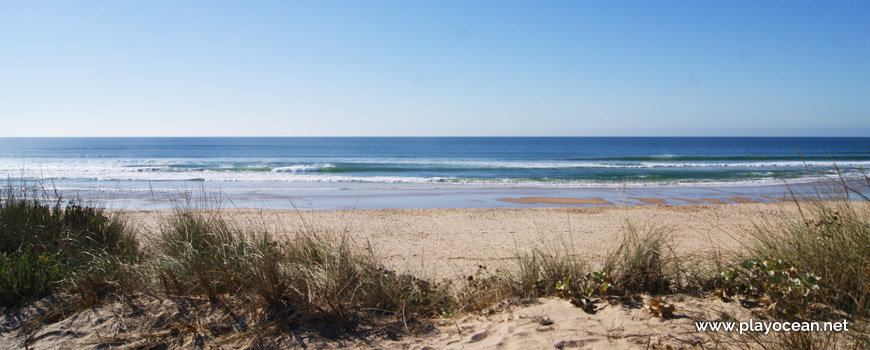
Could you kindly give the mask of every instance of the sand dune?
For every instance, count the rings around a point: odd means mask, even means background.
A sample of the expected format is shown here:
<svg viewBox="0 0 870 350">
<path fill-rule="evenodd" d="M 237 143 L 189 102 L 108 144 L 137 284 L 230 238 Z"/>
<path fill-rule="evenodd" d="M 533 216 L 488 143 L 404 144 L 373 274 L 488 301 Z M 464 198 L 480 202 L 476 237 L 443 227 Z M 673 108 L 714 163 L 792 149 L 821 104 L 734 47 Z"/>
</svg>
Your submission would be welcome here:
<svg viewBox="0 0 870 350">
<path fill-rule="evenodd" d="M 668 301 L 675 304 L 678 311 L 673 318 L 664 319 L 653 316 L 642 307 L 643 300 L 633 303 L 602 303 L 595 314 L 588 314 L 564 300 L 552 298 L 542 299 L 531 305 L 487 316 L 474 316 L 463 319 L 454 324 L 449 321 L 442 321 L 435 336 L 409 341 L 382 344 L 388 347 L 418 349 L 585 349 L 621 349 L 680 348 L 697 346 L 709 342 L 714 335 L 695 331 L 694 321 L 705 321 L 717 319 L 722 310 L 734 315 L 748 315 L 735 303 L 724 303 L 716 299 L 707 299 L 677 296 Z"/>
<path fill-rule="evenodd" d="M 149 348 L 153 337 L 177 333 L 172 349 L 211 348 L 240 349 L 260 347 L 270 349 L 411 349 L 415 350 L 454 349 L 476 350 L 493 349 L 521 350 L 528 349 L 667 349 L 692 348 L 724 334 L 697 332 L 694 327 L 694 321 L 719 321 L 723 311 L 744 320 L 750 318 L 750 310 L 742 308 L 735 302 L 726 303 L 714 298 L 701 298 L 678 295 L 666 299 L 677 307 L 673 318 L 663 319 L 652 315 L 642 307 L 649 297 L 642 296 L 626 301 L 600 302 L 594 314 L 590 314 L 562 299 L 544 298 L 525 306 L 512 306 L 500 311 L 437 321 L 435 327 L 428 331 L 399 338 L 375 334 L 368 336 L 346 336 L 335 339 L 305 336 L 281 336 L 258 340 L 255 334 L 242 334 L 232 330 L 233 320 L 219 308 L 211 308 L 194 322 L 183 317 L 190 305 L 167 299 L 161 300 L 143 295 L 129 304 L 119 302 L 93 307 L 48 325 L 29 337 L 31 349 L 98 349 L 111 348 L 126 349 Z M 23 341 L 21 332 L 0 332 L 0 347 L 10 349 L 19 347 Z M 219 340 L 206 334 L 196 335 L 195 330 L 210 330 L 211 335 L 219 327 L 229 328 Z M 29 308 L 30 312 L 56 312 L 51 301 L 41 302 L 39 308 Z M 15 319 L 7 315 L 0 319 L 0 330 L 15 324 Z"/>
<path fill-rule="evenodd" d="M 701 258 L 714 251 L 740 251 L 742 241 L 753 226 L 750 219 L 778 216 L 795 210 L 793 204 L 752 204 L 526 209 L 435 209 L 324 211 L 301 212 L 287 211 L 227 210 L 233 220 L 243 224 L 261 225 L 290 234 L 302 225 L 334 232 L 347 232 L 361 245 L 374 247 L 390 268 L 432 278 L 463 278 L 482 265 L 497 268 L 509 263 L 517 253 L 533 246 L 569 246 L 592 263 L 600 261 L 607 250 L 617 243 L 628 221 L 638 227 L 665 227 L 671 230 L 675 252 L 684 257 Z M 714 298 L 700 298 L 676 295 L 667 300 L 676 306 L 676 318 L 660 319 L 642 309 L 643 300 L 628 302 L 599 302 L 596 314 L 590 314 L 562 299 L 543 299 L 526 306 L 515 305 L 439 321 L 428 331 L 397 338 L 381 332 L 338 339 L 287 336 L 269 339 L 267 348 L 328 348 L 343 347 L 351 349 L 616 349 L 689 348 L 707 341 L 714 335 L 695 332 L 693 321 L 715 321 L 723 311 L 739 316 L 750 312 L 735 303 L 724 303 Z M 25 336 L 20 322 L 34 314 L 55 315 L 58 320 L 28 336 L 33 349 L 94 349 L 110 347 L 133 348 L 147 345 L 153 332 L 178 332 L 177 348 L 197 347 L 246 348 L 257 345 L 255 337 L 233 334 L 231 318 L 220 308 L 210 307 L 204 299 L 194 321 L 171 321 L 191 316 L 190 301 L 158 299 L 150 295 L 140 295 L 127 302 L 115 302 L 68 314 L 48 301 L 23 309 L 23 314 L 7 313 L 0 321 L 0 349 L 21 347 Z M 166 211 L 124 211 L 142 232 L 155 232 L 158 219 L 170 213 Z M 202 327 L 230 332 L 216 338 L 191 332 Z"/>
</svg>

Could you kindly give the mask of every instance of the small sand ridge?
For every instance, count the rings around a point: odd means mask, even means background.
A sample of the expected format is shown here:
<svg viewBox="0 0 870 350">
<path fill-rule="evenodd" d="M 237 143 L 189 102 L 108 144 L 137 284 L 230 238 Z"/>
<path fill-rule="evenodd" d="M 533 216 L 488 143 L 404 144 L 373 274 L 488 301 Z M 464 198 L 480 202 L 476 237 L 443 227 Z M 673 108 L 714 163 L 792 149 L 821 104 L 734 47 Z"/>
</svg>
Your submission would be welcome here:
<svg viewBox="0 0 870 350">
<path fill-rule="evenodd" d="M 641 202 L 645 204 L 662 205 L 666 204 L 666 200 L 662 198 L 650 197 L 627 197 Z"/>
<path fill-rule="evenodd" d="M 573 205 L 613 205 L 613 203 L 600 197 L 582 198 L 569 198 L 547 197 L 523 197 L 519 198 L 502 198 L 498 201 L 523 204 L 550 204 Z"/>
<path fill-rule="evenodd" d="M 702 200 L 689 199 L 685 198 L 674 197 L 670 197 L 670 199 L 675 200 L 677 200 L 692 204 L 697 204 L 704 203 L 704 201 Z"/>
</svg>

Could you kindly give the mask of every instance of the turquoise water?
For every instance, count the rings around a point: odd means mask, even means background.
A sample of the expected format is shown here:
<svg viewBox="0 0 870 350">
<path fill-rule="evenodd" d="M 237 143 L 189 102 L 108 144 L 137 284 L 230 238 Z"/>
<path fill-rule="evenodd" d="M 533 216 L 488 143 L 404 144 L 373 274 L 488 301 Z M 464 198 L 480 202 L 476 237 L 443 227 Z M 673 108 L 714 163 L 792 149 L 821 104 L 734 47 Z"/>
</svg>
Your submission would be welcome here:
<svg viewBox="0 0 870 350">
<path fill-rule="evenodd" d="M 170 192 L 180 188 L 205 187 L 263 197 L 293 195 L 293 191 L 313 191 L 370 190 L 483 189 L 491 192 L 506 188 L 554 189 L 671 188 L 703 188 L 754 187 L 789 183 L 804 183 L 837 176 L 837 168 L 846 179 L 863 179 L 862 169 L 870 167 L 870 138 L 633 138 L 580 138 L 0 138 L 0 175 L 13 179 L 37 179 L 63 191 L 92 192 L 113 198 L 137 198 L 144 192 Z"/>
<path fill-rule="evenodd" d="M 0 139 L 0 174 L 8 177 L 22 174 L 51 180 L 100 181 L 132 181 L 200 180 L 210 182 L 240 182 L 251 181 L 284 182 L 445 183 L 537 186 L 611 186 L 615 183 L 645 186 L 680 185 L 735 185 L 779 182 L 781 178 L 799 180 L 834 174 L 833 162 L 849 177 L 859 176 L 859 168 L 870 166 L 870 139 L 866 138 L 45 138 Z"/>
</svg>

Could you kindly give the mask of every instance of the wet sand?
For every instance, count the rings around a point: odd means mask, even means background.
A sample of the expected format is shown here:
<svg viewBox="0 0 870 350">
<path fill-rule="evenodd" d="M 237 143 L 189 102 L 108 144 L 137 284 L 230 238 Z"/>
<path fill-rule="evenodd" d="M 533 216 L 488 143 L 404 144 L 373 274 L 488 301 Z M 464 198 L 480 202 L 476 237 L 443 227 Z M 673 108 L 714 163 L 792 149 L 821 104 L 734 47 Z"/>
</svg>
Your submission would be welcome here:
<svg viewBox="0 0 870 350">
<path fill-rule="evenodd" d="M 501 198 L 499 201 L 522 204 L 550 204 L 573 205 L 613 205 L 613 203 L 604 199 L 599 197 L 583 198 L 566 198 L 544 197 L 522 197 L 520 198 Z"/>
<path fill-rule="evenodd" d="M 705 201 L 715 204 L 727 204 L 722 200 L 714 198 L 701 198 Z"/>
<path fill-rule="evenodd" d="M 720 204 L 725 204 L 729 202 L 746 204 L 749 203 L 761 203 L 766 202 L 762 199 L 756 199 L 740 196 L 734 196 L 723 198 L 703 198 L 699 200 L 675 197 L 671 197 L 670 199 L 684 202 L 670 203 L 664 198 L 658 197 L 625 197 L 629 200 L 620 201 L 621 204 L 626 204 L 630 205 L 640 203 L 650 205 L 683 204 L 699 204 L 703 203 Z M 531 205 L 544 204 L 569 205 L 614 205 L 614 203 L 605 199 L 600 197 L 578 198 L 548 197 L 520 197 L 518 198 L 499 198 L 498 200 L 502 202 Z M 765 198 L 778 201 L 779 197 L 765 196 Z"/>
<path fill-rule="evenodd" d="M 745 197 L 728 197 L 730 198 L 725 198 L 726 200 L 738 203 L 754 203 L 758 202 L 758 201 Z"/>
<path fill-rule="evenodd" d="M 173 208 L 180 199 L 193 193 L 205 192 L 211 197 L 223 198 L 236 208 L 251 208 L 319 210 L 373 209 L 450 208 L 543 208 L 565 206 L 660 205 L 722 204 L 728 202 L 747 202 L 747 200 L 729 200 L 729 198 L 745 198 L 755 202 L 773 202 L 792 197 L 830 197 L 842 194 L 842 186 L 823 183 L 811 183 L 791 185 L 735 186 L 674 186 L 652 187 L 580 187 L 576 188 L 555 186 L 477 186 L 446 183 L 416 184 L 350 184 L 346 187 L 335 188 L 292 183 L 282 184 L 273 188 L 247 188 L 225 187 L 220 184 L 198 183 L 197 187 L 183 188 L 173 191 L 141 193 L 134 191 L 103 191 L 82 196 L 115 209 L 156 210 Z M 846 183 L 858 188 L 864 188 L 858 183 Z"/>
<path fill-rule="evenodd" d="M 666 204 L 666 200 L 662 198 L 646 197 L 627 197 L 641 202 L 645 204 L 662 205 Z"/>
<path fill-rule="evenodd" d="M 704 201 L 700 200 L 688 199 L 686 198 L 670 197 L 670 199 L 675 200 L 682 201 L 691 204 L 697 204 L 704 203 Z"/>
</svg>

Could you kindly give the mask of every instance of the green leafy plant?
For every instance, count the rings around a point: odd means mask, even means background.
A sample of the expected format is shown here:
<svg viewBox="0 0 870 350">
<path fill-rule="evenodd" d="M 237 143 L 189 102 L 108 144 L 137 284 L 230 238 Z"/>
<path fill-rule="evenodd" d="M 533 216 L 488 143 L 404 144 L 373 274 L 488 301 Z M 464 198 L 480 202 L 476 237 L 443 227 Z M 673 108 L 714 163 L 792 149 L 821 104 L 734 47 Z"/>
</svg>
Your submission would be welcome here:
<svg viewBox="0 0 870 350">
<path fill-rule="evenodd" d="M 605 270 L 597 272 L 592 272 L 589 276 L 592 278 L 587 278 L 587 280 L 591 280 L 591 283 L 584 287 L 584 291 L 587 296 L 591 296 L 597 291 L 603 296 L 607 294 L 608 289 L 612 286 L 612 281 L 610 277 Z"/>
<path fill-rule="evenodd" d="M 725 300 L 739 294 L 760 300 L 772 313 L 779 314 L 791 318 L 801 315 L 808 305 L 816 301 L 820 288 L 821 278 L 809 272 L 800 271 L 792 264 L 776 259 L 749 258 L 743 261 L 738 267 L 720 272 L 723 287 L 716 293 Z"/>
<path fill-rule="evenodd" d="M 109 215 L 101 208 L 72 201 L 66 202 L 60 199 L 47 200 L 24 189 L 16 189 L 10 186 L 0 190 L 0 252 L 3 256 L 4 268 L 0 277 L 6 285 L 0 291 L 3 296 L 2 306 L 13 307 L 46 295 L 57 289 L 78 294 L 86 304 L 92 304 L 104 297 L 129 287 L 131 279 L 129 265 L 135 263 L 139 258 L 138 244 L 133 233 L 117 215 Z"/>
<path fill-rule="evenodd" d="M 64 277 L 68 269 L 65 264 L 60 254 L 37 254 L 29 252 L 10 254 L 0 253 L 0 306 L 12 306 L 17 304 L 22 300 L 42 297 L 51 294 L 57 285 Z"/>
</svg>

